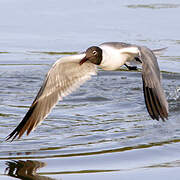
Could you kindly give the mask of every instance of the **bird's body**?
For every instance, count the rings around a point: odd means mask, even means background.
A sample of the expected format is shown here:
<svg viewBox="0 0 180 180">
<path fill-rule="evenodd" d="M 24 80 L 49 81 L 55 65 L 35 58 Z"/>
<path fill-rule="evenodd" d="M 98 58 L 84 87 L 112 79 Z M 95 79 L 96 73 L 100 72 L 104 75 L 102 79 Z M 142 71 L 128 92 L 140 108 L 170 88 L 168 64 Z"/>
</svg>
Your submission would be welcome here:
<svg viewBox="0 0 180 180">
<path fill-rule="evenodd" d="M 116 70 L 118 69 L 127 62 L 128 62 L 134 59 L 134 57 L 138 56 L 139 51 L 137 46 L 134 46 L 129 44 L 114 42 L 107 42 L 109 43 L 104 43 L 99 46 L 103 51 L 103 57 L 102 61 L 100 65 L 101 68 L 105 70 Z"/>
<path fill-rule="evenodd" d="M 27 135 L 34 129 L 35 129 L 38 124 L 45 119 L 57 102 L 77 88 L 86 81 L 91 78 L 92 75 L 96 75 L 97 71 L 96 65 L 99 65 L 102 69 L 107 70 L 114 70 L 118 69 L 122 66 L 129 62 L 134 61 L 142 63 L 142 72 L 143 88 L 146 106 L 149 113 L 152 119 L 160 119 L 165 120 L 168 116 L 168 105 L 160 80 L 160 72 L 156 57 L 153 52 L 148 48 L 135 45 L 128 44 L 120 42 L 108 42 L 98 45 L 100 46 L 93 46 L 87 49 L 85 53 L 81 53 L 81 54 L 63 57 L 56 61 L 52 67 L 47 74 L 43 84 L 38 93 L 29 110 L 23 119 L 20 123 L 15 129 L 7 138 L 7 140 L 12 138 L 13 141 L 16 137 L 20 138 L 27 130 Z M 163 50 L 162 48 L 158 50 L 153 50 L 156 52 Z"/>
</svg>

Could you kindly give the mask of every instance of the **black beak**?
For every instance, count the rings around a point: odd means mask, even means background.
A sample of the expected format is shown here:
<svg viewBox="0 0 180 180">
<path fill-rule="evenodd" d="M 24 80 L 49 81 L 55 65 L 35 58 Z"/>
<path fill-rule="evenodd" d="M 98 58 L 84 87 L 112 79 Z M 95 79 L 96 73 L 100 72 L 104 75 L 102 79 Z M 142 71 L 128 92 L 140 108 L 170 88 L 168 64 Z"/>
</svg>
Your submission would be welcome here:
<svg viewBox="0 0 180 180">
<path fill-rule="evenodd" d="M 87 61 L 88 59 L 89 58 L 85 57 L 78 63 L 81 65 Z"/>
</svg>

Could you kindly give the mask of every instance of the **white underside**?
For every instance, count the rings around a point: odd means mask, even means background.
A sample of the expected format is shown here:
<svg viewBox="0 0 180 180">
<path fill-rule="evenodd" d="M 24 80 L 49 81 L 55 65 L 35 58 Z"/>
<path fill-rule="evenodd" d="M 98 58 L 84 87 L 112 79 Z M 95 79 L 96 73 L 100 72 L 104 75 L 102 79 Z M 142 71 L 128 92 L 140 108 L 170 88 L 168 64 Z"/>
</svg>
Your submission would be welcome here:
<svg viewBox="0 0 180 180">
<path fill-rule="evenodd" d="M 100 65 L 101 68 L 105 70 L 114 70 L 118 69 L 127 62 L 133 60 L 136 55 L 137 57 L 139 53 L 139 49 L 136 47 L 130 47 L 118 49 L 116 49 L 110 46 L 106 45 L 101 45 L 100 47 L 103 51 L 103 57 L 102 61 Z"/>
</svg>

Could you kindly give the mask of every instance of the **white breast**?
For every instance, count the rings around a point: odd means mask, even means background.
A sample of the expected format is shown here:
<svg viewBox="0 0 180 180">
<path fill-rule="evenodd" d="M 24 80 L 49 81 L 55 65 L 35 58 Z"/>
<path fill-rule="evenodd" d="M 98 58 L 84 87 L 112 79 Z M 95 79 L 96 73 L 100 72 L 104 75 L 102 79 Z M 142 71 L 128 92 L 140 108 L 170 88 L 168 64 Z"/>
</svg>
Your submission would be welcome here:
<svg viewBox="0 0 180 180">
<path fill-rule="evenodd" d="M 103 57 L 102 61 L 100 65 L 102 69 L 107 70 L 114 70 L 118 69 L 128 61 L 131 61 L 134 57 L 138 55 L 139 51 L 137 47 L 129 47 L 118 49 L 114 48 L 111 46 L 105 45 L 101 45 L 100 47 L 103 51 Z"/>
</svg>

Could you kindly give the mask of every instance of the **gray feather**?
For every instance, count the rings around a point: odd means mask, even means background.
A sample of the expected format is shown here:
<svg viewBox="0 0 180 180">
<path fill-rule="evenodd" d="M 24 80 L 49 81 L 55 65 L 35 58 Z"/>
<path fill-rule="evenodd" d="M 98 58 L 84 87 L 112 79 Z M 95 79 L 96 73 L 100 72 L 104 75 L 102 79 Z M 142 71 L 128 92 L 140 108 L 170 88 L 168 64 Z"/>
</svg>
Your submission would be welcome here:
<svg viewBox="0 0 180 180">
<path fill-rule="evenodd" d="M 140 51 L 140 58 L 142 62 L 142 73 L 143 87 L 145 100 L 147 109 L 150 115 L 153 119 L 155 119 L 159 120 L 159 116 L 163 120 L 167 119 L 168 115 L 168 103 L 166 99 L 164 91 L 161 85 L 161 81 L 160 72 L 156 57 L 155 56 L 151 50 L 145 47 L 139 47 Z"/>
<path fill-rule="evenodd" d="M 86 81 L 91 78 L 91 76 L 96 74 L 96 66 L 88 61 L 81 65 L 78 64 L 84 55 L 82 54 L 81 54 L 62 58 L 55 63 L 49 71 L 45 79 L 43 84 L 38 93 L 29 110 L 23 119 L 20 123 L 15 129 L 7 138 L 7 140 L 12 139 L 13 140 L 18 136 L 19 139 L 27 130 L 27 135 L 34 129 L 35 129 L 38 124 L 45 119 L 52 109 L 60 99 L 67 95 L 77 88 Z"/>
</svg>

